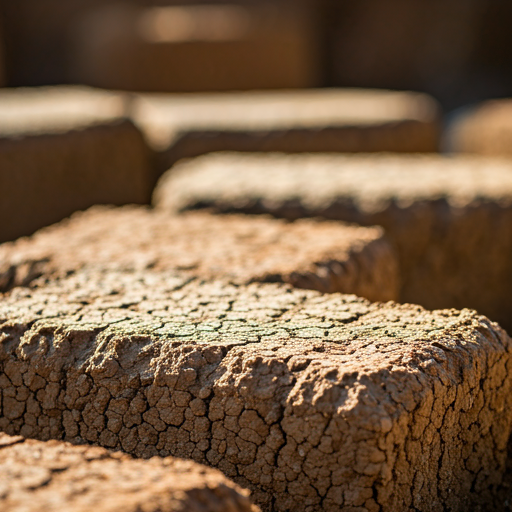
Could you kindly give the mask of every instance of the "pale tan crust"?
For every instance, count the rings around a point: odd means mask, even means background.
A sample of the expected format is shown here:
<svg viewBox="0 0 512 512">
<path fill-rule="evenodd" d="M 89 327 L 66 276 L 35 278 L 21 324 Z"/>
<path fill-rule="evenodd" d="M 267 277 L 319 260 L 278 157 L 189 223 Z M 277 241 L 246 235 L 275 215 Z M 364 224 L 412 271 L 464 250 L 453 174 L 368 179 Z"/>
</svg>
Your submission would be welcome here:
<svg viewBox="0 0 512 512">
<path fill-rule="evenodd" d="M 43 512 L 54 511 L 77 512 L 162 512 L 258 512 L 258 508 L 250 503 L 247 492 L 231 482 L 218 471 L 210 469 L 193 462 L 170 458 L 154 458 L 148 461 L 135 459 L 119 452 L 110 452 L 103 448 L 84 446 L 74 446 L 68 443 L 53 441 L 43 442 L 27 439 L 20 436 L 13 437 L 0 433 L 0 509 L 4 512 Z"/>
<path fill-rule="evenodd" d="M 203 213 L 191 213 L 172 217 L 164 212 L 154 212 L 142 207 L 129 206 L 122 208 L 95 207 L 84 213 L 76 214 L 72 219 L 42 230 L 32 237 L 0 246 L 0 291 L 6 291 L 14 286 L 29 285 L 38 277 L 49 278 L 75 271 L 86 265 L 98 265 L 121 269 L 152 268 L 160 270 L 180 270 L 193 276 L 212 277 L 223 277 L 240 284 L 256 281 L 288 282 L 296 287 L 314 289 L 324 292 L 352 293 L 376 301 L 397 300 L 399 283 L 396 257 L 380 228 L 366 228 L 336 223 L 324 223 L 307 220 L 293 224 L 270 218 L 239 216 L 216 216 Z"/>
<path fill-rule="evenodd" d="M 0 301 L 0 429 L 11 435 L 94 443 L 142 457 L 175 455 L 211 465 L 253 492 L 253 498 L 264 510 L 325 511 L 351 510 L 402 511 L 484 510 L 491 503 L 499 511 L 494 492 L 502 480 L 512 419 L 512 340 L 496 325 L 468 310 L 428 312 L 415 305 L 372 304 L 355 296 L 325 295 L 274 284 L 233 285 L 153 272 L 84 271 L 34 290 L 18 287 Z"/>
<path fill-rule="evenodd" d="M 312 217 L 382 226 L 398 252 L 401 280 L 400 301 L 420 304 L 429 309 L 452 307 L 459 308 L 470 307 L 498 322 L 508 329 L 512 329 L 512 307 L 510 299 L 512 283 L 512 163 L 506 159 L 499 160 L 473 156 L 448 157 L 437 155 L 309 155 L 305 156 L 220 154 L 202 157 L 181 165 L 162 178 L 154 194 L 154 205 L 171 212 L 207 207 L 218 212 L 264 213 L 289 219 Z"/>
</svg>

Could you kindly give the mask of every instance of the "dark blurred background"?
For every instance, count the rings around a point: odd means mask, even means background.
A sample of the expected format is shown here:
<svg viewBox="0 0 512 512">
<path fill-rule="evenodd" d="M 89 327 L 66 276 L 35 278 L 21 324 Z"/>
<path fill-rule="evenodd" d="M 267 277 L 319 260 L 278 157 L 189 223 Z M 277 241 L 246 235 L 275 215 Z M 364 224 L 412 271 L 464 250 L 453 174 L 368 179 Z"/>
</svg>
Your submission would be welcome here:
<svg viewBox="0 0 512 512">
<path fill-rule="evenodd" d="M 243 0 L 237 2 L 141 0 L 108 1 L 104 0 L 0 0 L 0 35 L 2 40 L 0 81 L 6 86 L 30 86 L 79 82 L 95 86 L 129 90 L 174 91 L 236 90 L 258 88 L 294 88 L 320 86 L 351 86 L 416 90 L 430 93 L 448 110 L 485 99 L 512 95 L 512 1 L 505 0 L 276 0 L 272 2 Z"/>
</svg>

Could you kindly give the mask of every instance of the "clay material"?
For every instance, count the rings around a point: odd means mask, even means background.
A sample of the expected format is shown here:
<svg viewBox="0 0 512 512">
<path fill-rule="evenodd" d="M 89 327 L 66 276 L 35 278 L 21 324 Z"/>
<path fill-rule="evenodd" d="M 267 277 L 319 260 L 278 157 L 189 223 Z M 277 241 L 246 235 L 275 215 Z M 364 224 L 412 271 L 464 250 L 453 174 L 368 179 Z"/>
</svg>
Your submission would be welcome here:
<svg viewBox="0 0 512 512">
<path fill-rule="evenodd" d="M 127 455 L 110 452 L 102 448 L 73 445 L 56 441 L 43 442 L 0 434 L 0 470 L 3 478 L 0 484 L 0 507 L 3 512 L 41 512 L 62 510 L 68 512 L 121 512 L 228 512 L 257 512 L 258 508 L 250 504 L 248 493 L 229 481 L 219 472 L 191 462 L 170 458 L 154 458 L 150 461 L 136 460 Z"/>
<path fill-rule="evenodd" d="M 256 283 L 246 286 L 201 281 L 169 273 L 97 271 L 86 270 L 34 290 L 18 287 L 0 301 L 0 429 L 11 435 L 94 443 L 141 457 L 176 455 L 216 467 L 239 484 L 252 490 L 254 500 L 265 510 L 292 511 L 431 511 L 500 510 L 493 496 L 502 479 L 512 418 L 512 340 L 496 325 L 473 312 L 449 310 L 429 312 L 418 306 L 370 303 L 354 296 L 291 289 L 285 285 Z"/>
<path fill-rule="evenodd" d="M 184 92 L 312 87 L 320 83 L 319 60 L 311 14 L 302 12 L 296 1 L 287 7 L 280 2 L 254 2 L 221 3 L 163 6 L 141 8 L 126 3 L 103 7 L 86 17 L 75 32 L 75 51 L 73 56 L 74 80 L 100 87 L 134 91 L 161 92 Z"/>
<path fill-rule="evenodd" d="M 462 115 L 452 124 L 449 135 L 450 148 L 455 152 L 471 153 L 485 155 L 510 157 L 512 153 L 512 100 L 508 99 L 494 100 L 485 102 Z"/>
<path fill-rule="evenodd" d="M 179 269 L 192 276 L 211 277 L 224 277 L 240 285 L 256 281 L 287 282 L 297 287 L 315 289 L 324 292 L 352 293 L 377 301 L 395 300 L 398 296 L 398 266 L 395 253 L 383 235 L 382 228 L 368 228 L 307 220 L 291 224 L 276 219 L 233 215 L 221 217 L 198 212 L 171 218 L 166 212 L 151 212 L 147 208 L 131 206 L 122 208 L 95 207 L 57 225 L 45 229 L 33 236 L 0 246 L 0 291 L 5 291 L 15 286 L 27 286 L 39 277 L 46 278 L 65 275 L 87 265 L 99 265 L 119 269 L 153 268 L 160 270 Z"/>
<path fill-rule="evenodd" d="M 473 157 L 366 155 L 345 156 L 341 155 L 303 156 L 219 154 L 205 157 L 181 166 L 164 177 L 154 195 L 154 202 L 159 207 L 175 211 L 208 206 L 218 211 L 240 211 L 254 213 L 268 213 L 290 219 L 313 216 L 359 223 L 363 225 L 381 225 L 397 249 L 400 263 L 401 284 L 400 301 L 420 304 L 429 309 L 452 307 L 458 308 L 471 307 L 512 330 L 512 306 L 510 300 L 512 275 L 512 162 Z"/>
<path fill-rule="evenodd" d="M 123 119 L 124 105 L 121 96 L 80 88 L 53 88 L 0 90 L 0 190 L 2 194 L 0 204 L 0 241 L 12 240 L 18 237 L 31 234 L 40 228 L 58 221 L 74 212 L 99 203 L 114 204 L 145 203 L 149 201 L 153 177 L 151 173 L 149 152 L 141 134 L 132 122 Z"/>
<path fill-rule="evenodd" d="M 188 95 L 139 95 L 133 105 L 133 118 L 144 131 L 153 147 L 163 153 L 163 161 L 168 167 L 180 159 L 215 151 L 242 151 L 302 153 L 307 152 L 434 152 L 438 150 L 440 131 L 440 115 L 435 101 L 428 96 L 416 93 L 353 89 L 315 89 L 299 91 Z"/>
</svg>

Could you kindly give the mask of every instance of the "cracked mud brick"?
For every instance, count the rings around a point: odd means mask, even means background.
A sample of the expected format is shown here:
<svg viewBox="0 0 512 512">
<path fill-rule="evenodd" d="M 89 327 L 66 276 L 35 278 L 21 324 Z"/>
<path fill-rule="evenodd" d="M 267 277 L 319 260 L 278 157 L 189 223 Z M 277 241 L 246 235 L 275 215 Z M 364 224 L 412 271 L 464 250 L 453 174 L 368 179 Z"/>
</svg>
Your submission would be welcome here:
<svg viewBox="0 0 512 512">
<path fill-rule="evenodd" d="M 152 146 L 165 153 L 163 159 L 168 167 L 179 159 L 216 151 L 271 152 L 301 153 L 310 152 L 428 152 L 437 151 L 440 132 L 440 118 L 436 102 L 423 94 L 372 90 L 342 89 L 318 90 L 294 92 L 259 92 L 193 95 L 140 95 L 133 103 L 133 118 L 146 134 Z"/>
<path fill-rule="evenodd" d="M 265 510 L 321 511 L 482 510 L 493 502 L 495 488 L 501 484 L 512 417 L 512 341 L 499 326 L 469 310 L 426 311 L 419 306 L 371 303 L 357 297 L 293 289 L 281 284 L 235 285 L 155 272 L 83 271 L 35 290 L 16 288 L 0 301 L 0 429 L 10 435 L 96 444 L 144 458 L 174 455 L 214 466 L 252 492 L 253 499 Z"/>
<path fill-rule="evenodd" d="M 95 204 L 108 204 L 147 203 L 150 197 L 151 175 L 149 152 L 141 134 L 131 121 L 123 119 L 124 106 L 122 97 L 114 94 L 76 87 L 57 87 L 34 89 L 0 89 L 0 241 L 12 240 L 24 235 L 29 235 L 42 227 L 61 220 L 75 211 L 87 208 Z"/>
<path fill-rule="evenodd" d="M 121 208 L 97 207 L 41 231 L 34 236 L 0 246 L 0 291 L 5 291 L 14 286 L 28 285 L 38 277 L 48 278 L 69 273 L 87 265 L 97 265 L 120 269 L 151 268 L 162 270 L 179 269 L 193 276 L 212 277 L 224 277 L 240 284 L 256 281 L 288 282 L 296 287 L 314 289 L 319 291 L 351 293 L 376 301 L 396 300 L 398 295 L 398 274 L 396 256 L 389 243 L 383 236 L 382 228 L 368 228 L 307 220 L 292 224 L 279 220 L 257 216 L 218 216 L 197 212 L 174 217 L 164 212 L 153 212 L 145 208 L 129 206 Z"/>
<path fill-rule="evenodd" d="M 94 510 L 98 512 L 189 512 L 257 512 L 257 508 L 251 504 L 247 493 L 231 482 L 218 471 L 199 465 L 193 462 L 170 458 L 154 458 L 149 461 L 137 460 L 119 452 L 114 453 L 98 447 L 78 446 L 56 441 L 43 442 L 0 434 L 0 509 L 4 512 L 44 512 L 48 511 L 87 512 Z"/>
<path fill-rule="evenodd" d="M 475 309 L 512 330 L 512 305 L 510 299 L 512 282 L 512 162 L 473 156 L 448 157 L 431 155 L 305 155 L 301 156 L 217 154 L 203 157 L 180 166 L 163 177 L 154 195 L 154 203 L 157 207 L 173 211 L 206 207 L 223 212 L 265 213 L 287 218 L 314 217 L 352 222 L 364 225 L 381 225 L 398 252 L 401 282 L 400 301 L 420 304 L 429 309 L 453 307 L 460 309 L 467 307 Z"/>
<path fill-rule="evenodd" d="M 485 102 L 461 115 L 452 124 L 448 132 L 449 137 L 450 149 L 455 152 L 470 153 L 493 156 L 501 156 L 510 157 L 512 153 L 512 100 L 508 99 L 486 101 Z"/>
</svg>

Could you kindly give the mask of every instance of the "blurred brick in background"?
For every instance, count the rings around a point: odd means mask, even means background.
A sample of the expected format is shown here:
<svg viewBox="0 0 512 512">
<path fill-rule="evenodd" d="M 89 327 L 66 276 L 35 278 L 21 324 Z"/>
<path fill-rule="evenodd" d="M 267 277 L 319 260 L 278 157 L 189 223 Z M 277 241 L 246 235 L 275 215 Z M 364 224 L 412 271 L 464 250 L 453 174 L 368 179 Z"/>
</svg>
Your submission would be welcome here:
<svg viewBox="0 0 512 512">
<path fill-rule="evenodd" d="M 148 203 L 151 191 L 150 156 L 142 135 L 131 121 L 124 118 L 124 103 L 122 97 L 116 94 L 76 87 L 57 87 L 51 88 L 0 90 L 0 242 L 28 235 L 42 227 L 58 221 L 76 211 L 97 204 Z"/>
<path fill-rule="evenodd" d="M 455 152 L 471 153 L 495 156 L 512 156 L 512 100 L 507 99 L 490 100 L 460 113 L 452 122 L 448 131 L 448 148 Z"/>
<path fill-rule="evenodd" d="M 260 2 L 241 4 L 184 5 L 142 8 L 124 3 L 105 7 L 93 12 L 80 23 L 73 42 L 76 52 L 72 61 L 71 78 L 75 81 L 100 87 L 144 91 L 169 91 L 241 90 L 250 89 L 310 87 L 321 84 L 313 27 L 307 10 L 281 3 Z"/>
<path fill-rule="evenodd" d="M 0 11 L 0 87 L 4 86 L 6 81 L 5 64 L 5 42 L 3 24 L 3 20 Z"/>
<path fill-rule="evenodd" d="M 345 86 L 379 87 L 421 90 L 432 94 L 449 108 L 492 96 L 512 94 L 512 33 L 510 29 L 512 18 L 512 3 L 506 1 L 478 0 L 349 0 L 341 2 L 334 0 L 323 0 L 327 82 Z"/>
<path fill-rule="evenodd" d="M 160 152 L 159 171 L 164 171 L 178 160 L 214 151 L 273 152 L 299 153 L 314 152 L 438 152 L 441 132 L 441 119 L 439 105 L 427 95 L 408 92 L 348 89 L 317 89 L 313 90 L 194 94 L 142 94 L 134 97 L 131 114 L 135 122 L 144 132 L 153 148 Z"/>
<path fill-rule="evenodd" d="M 0 9 L 5 21 L 6 61 L 8 76 L 8 85 L 15 86 L 27 86 L 65 83 L 69 81 L 69 68 L 71 59 L 70 46 L 70 27 L 79 20 L 91 9 L 106 4 L 105 0 L 0 0 Z"/>
<path fill-rule="evenodd" d="M 35 85 L 65 83 L 81 78 L 88 83 L 149 90 L 191 90 L 319 85 L 395 88 L 420 90 L 432 94 L 448 109 L 489 97 L 512 95 L 512 34 L 509 28 L 512 20 L 512 3 L 502 0 L 344 0 L 306 0 L 299 2 L 283 0 L 266 3 L 248 0 L 234 2 L 155 0 L 0 0 L 1 13 L 5 20 L 6 58 L 9 85 Z M 251 37 L 242 37 L 245 29 Z"/>
</svg>

